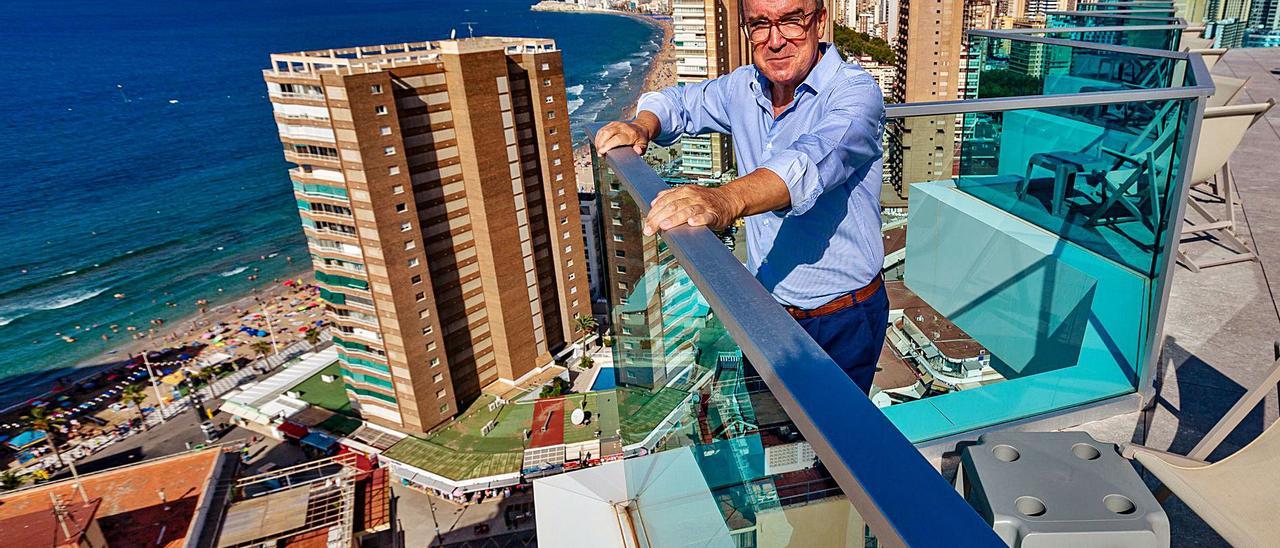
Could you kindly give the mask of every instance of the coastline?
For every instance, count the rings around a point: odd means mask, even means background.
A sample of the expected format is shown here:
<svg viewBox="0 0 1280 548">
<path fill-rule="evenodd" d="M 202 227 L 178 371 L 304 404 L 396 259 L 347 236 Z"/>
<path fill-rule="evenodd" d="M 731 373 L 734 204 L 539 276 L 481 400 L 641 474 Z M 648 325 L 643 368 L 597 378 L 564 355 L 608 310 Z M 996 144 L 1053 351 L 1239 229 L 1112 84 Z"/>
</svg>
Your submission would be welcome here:
<svg viewBox="0 0 1280 548">
<path fill-rule="evenodd" d="M 661 32 L 660 46 L 647 68 L 640 95 L 676 85 L 674 35 L 674 27 L 672 21 L 659 19 L 643 14 L 613 10 L 607 10 L 595 8 L 579 8 L 573 7 L 536 9 L 547 1 L 535 5 L 531 8 L 540 11 L 555 11 L 567 13 L 604 13 L 629 17 L 659 28 Z M 574 161 L 579 191 L 594 192 L 590 144 L 581 144 L 574 149 Z M 623 110 L 623 119 L 634 117 L 635 112 L 634 102 Z"/>
<path fill-rule="evenodd" d="M 197 306 L 191 313 L 167 322 L 146 336 L 125 340 L 89 358 L 80 360 L 67 366 L 63 373 L 29 380 L 26 384 L 27 390 L 14 390 L 6 394 L 0 394 L 0 414 L 9 413 L 33 400 L 42 399 L 56 392 L 59 381 L 66 385 L 73 385 L 128 363 L 132 357 L 144 352 L 156 352 L 197 342 L 204 330 L 221 323 L 234 323 L 244 313 L 257 305 L 258 301 L 271 302 L 293 292 L 277 280 L 270 280 L 249 287 L 248 292 L 221 304 L 209 306 L 203 313 Z M 284 278 L 302 282 L 304 288 L 314 282 L 313 273 L 307 268 Z"/>
</svg>

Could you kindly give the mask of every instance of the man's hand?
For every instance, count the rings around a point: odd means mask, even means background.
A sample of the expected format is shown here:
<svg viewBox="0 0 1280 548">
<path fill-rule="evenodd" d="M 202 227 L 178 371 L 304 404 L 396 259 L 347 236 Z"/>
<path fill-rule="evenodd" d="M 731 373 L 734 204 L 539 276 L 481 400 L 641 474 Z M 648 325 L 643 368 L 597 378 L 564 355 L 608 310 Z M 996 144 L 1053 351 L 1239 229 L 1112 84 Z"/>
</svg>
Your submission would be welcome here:
<svg viewBox="0 0 1280 548">
<path fill-rule="evenodd" d="M 649 235 L 685 224 L 692 226 L 708 226 L 716 230 L 723 230 L 741 216 L 745 206 L 735 192 L 726 187 L 709 188 L 696 185 L 686 185 L 660 192 L 654 201 L 645 221 L 644 234 Z"/>
<path fill-rule="evenodd" d="M 644 153 L 649 143 L 660 130 L 660 123 L 655 115 L 647 111 L 640 111 L 635 120 L 628 122 L 615 121 L 607 124 L 598 131 L 595 137 L 595 144 L 597 152 L 601 154 L 618 147 L 629 146 L 640 156 Z"/>
</svg>

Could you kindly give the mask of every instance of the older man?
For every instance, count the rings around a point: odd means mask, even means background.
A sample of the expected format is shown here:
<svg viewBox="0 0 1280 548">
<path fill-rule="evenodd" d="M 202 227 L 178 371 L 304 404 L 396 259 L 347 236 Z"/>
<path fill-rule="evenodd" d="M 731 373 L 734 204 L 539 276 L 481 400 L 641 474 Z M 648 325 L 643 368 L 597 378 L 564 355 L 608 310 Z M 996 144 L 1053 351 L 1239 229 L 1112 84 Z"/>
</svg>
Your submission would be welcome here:
<svg viewBox="0 0 1280 548">
<path fill-rule="evenodd" d="M 608 124 L 595 136 L 598 151 L 627 146 L 642 154 L 651 141 L 667 146 L 681 136 L 715 132 L 732 134 L 740 178 L 720 187 L 683 186 L 660 193 L 645 221 L 646 235 L 681 225 L 706 226 L 721 229 L 745 217 L 749 268 L 755 276 L 864 392 L 869 392 L 887 326 L 888 302 L 880 275 L 883 257 L 879 202 L 884 111 L 882 94 L 873 78 L 856 64 L 846 63 L 833 46 L 819 41 L 828 15 L 819 0 L 743 0 L 743 25 L 751 43 L 753 64 L 712 80 L 643 95 L 634 120 Z"/>
</svg>

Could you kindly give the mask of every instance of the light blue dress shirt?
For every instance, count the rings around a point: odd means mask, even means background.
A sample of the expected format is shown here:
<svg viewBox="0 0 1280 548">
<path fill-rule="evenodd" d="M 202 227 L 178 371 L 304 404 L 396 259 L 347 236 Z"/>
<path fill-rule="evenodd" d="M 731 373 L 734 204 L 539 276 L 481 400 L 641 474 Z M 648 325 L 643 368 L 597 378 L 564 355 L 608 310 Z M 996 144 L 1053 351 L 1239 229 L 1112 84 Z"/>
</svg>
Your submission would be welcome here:
<svg viewBox="0 0 1280 548">
<path fill-rule="evenodd" d="M 763 167 L 778 175 L 789 188 L 791 207 L 746 217 L 748 268 L 779 303 L 810 310 L 870 283 L 882 269 L 883 255 L 879 199 L 882 181 L 882 137 L 884 130 L 883 95 L 873 77 L 855 63 L 846 63 L 835 49 L 824 43 L 820 60 L 794 94 L 794 100 L 780 116 L 774 119 L 768 82 L 754 65 L 744 66 L 727 75 L 696 84 L 679 86 L 642 95 L 637 108 L 654 113 L 663 127 L 655 142 L 667 147 L 681 136 L 718 132 L 731 134 L 740 175 Z"/>
</svg>

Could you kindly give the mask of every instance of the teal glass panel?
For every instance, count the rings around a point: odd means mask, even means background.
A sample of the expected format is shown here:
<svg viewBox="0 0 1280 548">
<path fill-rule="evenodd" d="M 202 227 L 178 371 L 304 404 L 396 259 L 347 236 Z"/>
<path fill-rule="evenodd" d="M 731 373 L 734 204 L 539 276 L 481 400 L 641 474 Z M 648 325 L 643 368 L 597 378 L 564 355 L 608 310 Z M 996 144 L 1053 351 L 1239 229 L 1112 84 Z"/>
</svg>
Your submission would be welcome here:
<svg viewBox="0 0 1280 548">
<path fill-rule="evenodd" d="M 696 287 L 660 239 L 644 238 L 644 268 L 613 309 L 612 364 L 594 374 L 613 376 L 612 383 L 592 382 L 591 386 L 611 386 L 594 394 L 614 394 L 615 409 L 601 410 L 601 459 L 627 458 L 612 468 L 600 468 L 609 483 L 621 486 L 633 503 L 625 509 L 638 534 L 651 546 L 876 546 L 876 541 L 852 505 L 823 468 L 771 393 L 743 358 L 739 348 Z M 531 448 L 555 441 L 535 432 Z"/>
<path fill-rule="evenodd" d="M 347 199 L 348 194 L 345 188 L 316 184 L 310 184 L 293 181 L 293 185 L 295 192 L 310 195 L 315 195 Z"/>
<path fill-rule="evenodd" d="M 330 274 L 320 271 L 316 271 L 315 276 L 317 281 L 328 285 L 354 288 L 363 290 L 367 290 L 369 286 L 367 281 L 361 280 L 339 275 Z"/>
<path fill-rule="evenodd" d="M 1128 14 L 1097 11 L 1098 12 L 1051 12 L 1046 15 L 1046 26 L 1050 28 L 1087 27 L 1149 26 L 1154 25 L 1173 25 L 1181 22 L 1171 15 L 1149 14 Z"/>
<path fill-rule="evenodd" d="M 341 293 L 331 291 L 324 288 L 319 288 L 320 298 L 332 304 L 342 305 L 346 305 L 346 296 Z"/>
<path fill-rule="evenodd" d="M 351 371 L 345 368 L 340 368 L 342 375 L 347 378 L 363 383 L 381 387 L 390 390 L 393 388 L 391 381 L 370 375 Z"/>
<path fill-rule="evenodd" d="M 339 359 L 348 365 L 365 368 L 378 371 L 384 374 L 390 374 L 390 368 L 385 364 L 359 357 L 351 356 L 345 353 L 339 352 Z M 352 348 L 348 345 L 358 346 L 355 349 L 368 351 L 368 347 L 357 343 L 347 343 L 345 342 L 341 345 L 347 348 Z"/>
<path fill-rule="evenodd" d="M 970 58 L 965 81 L 977 83 L 970 86 L 966 99 L 980 99 L 1021 96 L 1068 95 L 1092 92 L 1166 88 L 1181 85 L 1186 77 L 1187 65 L 1183 60 L 1142 55 L 1127 51 L 1113 51 L 1038 42 L 1033 38 L 1019 39 L 973 35 L 970 39 Z"/>
<path fill-rule="evenodd" d="M 307 200 L 297 199 L 296 201 L 299 210 L 310 211 L 310 204 Z"/>
<path fill-rule="evenodd" d="M 358 388 L 346 383 L 344 383 L 345 388 L 350 391 L 359 395 L 376 398 L 390 403 L 394 403 L 397 401 L 395 397 L 378 391 Z"/>
<path fill-rule="evenodd" d="M 1181 37 L 1181 27 L 1170 26 L 1166 28 L 1153 28 L 1136 27 L 1132 29 L 1120 30 L 1061 30 L 1047 29 L 1042 33 L 1036 34 L 1051 38 L 1071 40 L 1090 43 L 1145 48 L 1169 51 L 1176 51 Z"/>
</svg>

